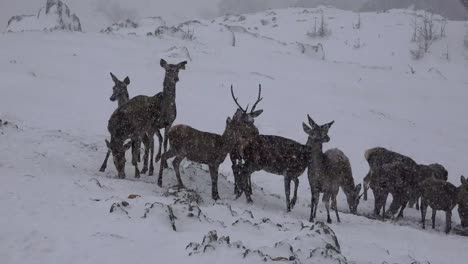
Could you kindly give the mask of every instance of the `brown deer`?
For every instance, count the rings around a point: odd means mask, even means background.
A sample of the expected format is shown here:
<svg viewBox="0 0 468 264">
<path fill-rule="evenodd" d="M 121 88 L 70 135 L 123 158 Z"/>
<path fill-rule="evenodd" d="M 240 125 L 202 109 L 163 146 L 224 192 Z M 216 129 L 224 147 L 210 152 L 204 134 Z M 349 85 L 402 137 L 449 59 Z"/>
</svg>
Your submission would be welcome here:
<svg viewBox="0 0 468 264">
<path fill-rule="evenodd" d="M 160 64 L 166 71 L 163 92 L 150 97 L 141 95 L 134 97 L 116 110 L 114 112 L 109 120 L 108 129 L 111 135 L 111 141 L 107 143 L 108 147 L 112 152 L 114 159 L 114 163 L 117 169 L 120 178 L 124 178 L 125 174 L 124 170 L 125 166 L 125 140 L 131 139 L 132 150 L 135 145 L 135 149 L 132 153 L 132 163 L 135 167 L 135 177 L 139 177 L 140 173 L 138 169 L 137 158 L 139 154 L 139 143 L 145 135 L 154 135 L 160 128 L 165 127 L 167 128 L 169 123 L 172 124 L 176 114 L 175 103 L 175 85 L 179 80 L 178 74 L 181 69 L 185 69 L 186 62 L 185 61 L 175 65 L 169 64 L 161 58 Z M 152 136 L 149 136 L 151 153 L 150 176 L 152 173 L 152 159 L 154 152 L 154 141 Z M 161 143 L 159 149 L 161 152 Z"/>
<path fill-rule="evenodd" d="M 113 93 L 109 100 L 113 102 L 117 100 L 118 108 L 129 101 L 129 95 L 127 87 L 130 83 L 130 80 L 128 76 L 121 82 L 111 71 L 110 75 L 115 85 L 113 87 Z M 142 170 L 142 174 L 146 172 L 148 167 L 148 153 L 150 149 L 149 144 L 150 140 L 148 135 L 145 135 L 142 140 L 143 144 L 145 145 L 144 166 Z M 108 150 L 104 161 L 100 169 L 101 172 L 104 172 L 107 166 L 107 162 L 111 152 L 112 151 Z M 156 132 L 159 138 L 160 134 L 158 129 Z"/>
<path fill-rule="evenodd" d="M 448 177 L 448 173 L 446 169 L 441 165 L 436 163 L 428 165 L 418 164 L 418 181 L 423 181 L 429 177 L 433 177 L 440 180 L 447 181 Z M 416 206 L 416 210 L 419 210 L 419 199 L 421 196 L 421 190 L 418 185 L 418 188 L 412 191 L 410 197 L 410 199 L 408 203 L 408 207 L 413 208 L 415 204 Z"/>
<path fill-rule="evenodd" d="M 238 135 L 239 129 L 229 117 L 226 121 L 226 127 L 224 133 L 221 135 L 197 130 L 189 126 L 183 125 L 177 125 L 172 127 L 169 131 L 168 136 L 170 143 L 170 149 L 162 155 L 162 161 L 166 162 L 170 158 L 175 157 L 172 163 L 176 174 L 179 188 L 185 188 L 181 179 L 179 165 L 184 158 L 196 162 L 208 165 L 211 177 L 212 185 L 212 199 L 217 200 L 220 198 L 218 192 L 217 185 L 219 165 L 224 161 L 228 153 L 232 151 L 236 145 L 240 144 Z M 164 168 L 163 164 L 161 163 L 159 174 L 158 183 L 162 183 L 162 176 Z"/>
<path fill-rule="evenodd" d="M 468 180 L 463 176 L 460 177 L 461 184 L 458 188 L 457 203 L 458 201 L 458 211 L 461 222 L 461 224 L 463 228 L 467 228 L 468 226 Z"/>
<path fill-rule="evenodd" d="M 259 85 L 258 97 L 249 113 L 248 110 L 248 105 L 245 110 L 238 102 L 238 98 L 234 94 L 233 88 L 231 85 L 231 95 L 238 108 L 233 117 L 232 121 L 240 127 L 245 126 L 245 128 L 239 131 L 249 131 L 256 135 L 259 134 L 258 130 L 254 124 L 254 119 L 260 115 L 264 110 L 255 110 L 258 103 L 264 99 L 261 96 L 261 85 Z M 232 169 L 234 177 L 234 192 L 238 198 L 242 193 L 242 189 L 240 186 L 240 182 L 239 178 L 240 172 L 240 168 L 242 165 L 242 146 L 236 145 L 234 149 L 229 153 L 232 164 Z M 250 178 L 249 180 L 247 188 L 250 193 L 252 192 L 250 181 Z"/>
<path fill-rule="evenodd" d="M 241 168 L 241 185 L 248 202 L 252 202 L 251 193 L 247 187 L 252 173 L 256 171 L 263 170 L 270 173 L 284 176 L 286 203 L 288 213 L 294 207 L 297 200 L 297 190 L 299 182 L 298 177 L 302 175 L 306 168 L 313 169 L 313 164 L 314 155 L 318 153 L 314 152 L 314 146 L 310 133 L 312 129 L 304 127 L 305 132 L 309 134 L 309 139 L 306 145 L 301 144 L 293 140 L 278 136 L 266 135 L 259 135 L 249 141 L 251 142 L 244 147 L 242 156 L 244 163 Z M 349 194 L 350 207 L 354 212 L 359 198 L 358 194 L 360 186 L 356 187 L 352 186 L 350 181 L 342 180 L 338 185 L 338 189 L 341 184 L 348 184 L 343 188 L 348 196 Z M 290 189 L 291 181 L 295 182 L 294 194 L 292 200 L 290 200 Z M 324 132 L 324 139 L 329 136 Z M 311 212 L 311 221 L 313 218 L 313 213 Z M 309 116 L 309 121 L 313 120 Z"/>
<path fill-rule="evenodd" d="M 440 180 L 433 177 L 429 177 L 423 181 L 420 185 L 421 191 L 421 218 L 423 229 L 425 229 L 425 221 L 427 209 L 429 205 L 432 209 L 432 228 L 435 229 L 435 222 L 436 214 L 437 210 L 441 210 L 445 211 L 446 215 L 446 225 L 445 232 L 449 234 L 451 227 L 451 223 L 452 209 L 456 206 L 457 202 L 457 187 L 450 183 L 443 180 Z"/>
<path fill-rule="evenodd" d="M 320 193 L 324 193 L 322 200 L 325 204 L 327 212 L 327 222 L 330 223 L 332 222 L 330 215 L 330 199 L 332 202 L 332 208 L 334 208 L 338 223 L 340 220 L 337 208 L 337 202 L 336 198 L 341 186 L 346 196 L 351 213 L 356 214 L 360 198 L 359 193 L 361 189 L 361 184 L 355 186 L 350 163 L 348 158 L 341 150 L 334 148 L 323 152 L 323 143 L 329 142 L 330 138 L 328 132 L 334 121 L 323 125 L 319 125 L 314 122 L 312 118 L 308 115 L 309 126 L 303 122 L 303 129 L 309 136 L 306 144 L 311 150 L 310 162 L 308 168 L 308 177 L 311 190 L 311 208 L 310 221 L 312 222 L 316 215 Z"/>
</svg>

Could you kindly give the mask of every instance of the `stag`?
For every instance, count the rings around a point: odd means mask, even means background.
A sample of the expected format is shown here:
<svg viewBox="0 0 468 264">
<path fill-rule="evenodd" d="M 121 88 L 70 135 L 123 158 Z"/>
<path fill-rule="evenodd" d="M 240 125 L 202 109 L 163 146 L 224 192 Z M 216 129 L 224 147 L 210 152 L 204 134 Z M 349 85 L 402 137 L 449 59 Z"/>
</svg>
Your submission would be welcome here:
<svg viewBox="0 0 468 264">
<path fill-rule="evenodd" d="M 135 146 L 135 150 L 132 153 L 132 163 L 135 167 L 135 177 L 139 177 L 140 173 L 137 162 L 139 154 L 139 144 L 144 135 L 151 135 L 149 138 L 149 143 L 151 151 L 150 176 L 153 170 L 152 159 L 154 152 L 154 141 L 152 136 L 160 129 L 164 127 L 168 132 L 168 126 L 172 124 L 176 114 L 175 101 L 175 85 L 179 80 L 178 74 L 181 69 L 185 69 L 186 61 L 176 64 L 168 64 L 162 58 L 160 64 L 166 71 L 164 82 L 164 91 L 153 96 L 144 96 L 142 95 L 134 97 L 125 104 L 120 107 L 112 114 L 108 124 L 108 130 L 111 134 L 111 138 L 110 142 L 106 142 L 114 157 L 114 162 L 120 178 L 125 178 L 125 140 L 131 139 L 132 150 Z M 161 151 L 161 144 L 158 150 Z M 161 142 L 163 138 L 159 138 Z"/>
<path fill-rule="evenodd" d="M 117 100 L 118 108 L 129 101 L 129 95 L 127 87 L 130 83 L 130 80 L 128 76 L 121 82 L 111 71 L 110 75 L 115 85 L 113 87 L 113 93 L 109 100 L 113 102 Z M 153 135 L 143 135 L 142 141 L 145 147 L 144 164 L 142 171 L 142 173 L 146 173 L 148 166 L 148 153 L 150 148 L 149 145 L 150 140 L 149 137 Z M 100 169 L 101 172 L 104 172 L 107 166 L 107 162 L 111 152 L 112 151 L 108 150 L 105 157 L 104 161 Z M 155 132 L 160 135 L 159 129 Z"/>
<path fill-rule="evenodd" d="M 233 88 L 231 85 L 231 95 L 238 108 L 234 115 L 232 120 L 240 127 L 244 126 L 244 129 L 239 129 L 242 131 L 253 132 L 254 136 L 259 134 L 258 130 L 254 124 L 254 119 L 260 115 L 264 110 L 255 110 L 258 103 L 264 99 L 261 96 L 261 85 L 259 85 L 258 97 L 249 113 L 248 110 L 248 105 L 245 110 L 239 103 L 237 98 L 234 94 Z M 240 186 L 240 182 L 239 178 L 240 173 L 240 169 L 242 165 L 242 151 L 243 146 L 236 145 L 229 155 L 232 163 L 232 169 L 234 177 L 234 192 L 238 198 L 242 193 L 242 189 Z M 252 192 L 250 180 L 249 177 L 247 184 L 247 188 L 250 193 Z"/>
<path fill-rule="evenodd" d="M 437 210 L 441 210 L 445 211 L 446 215 L 446 225 L 445 232 L 449 234 L 451 227 L 451 223 L 452 209 L 456 206 L 457 202 L 457 188 L 452 184 L 443 180 L 440 180 L 433 177 L 429 177 L 420 184 L 421 192 L 421 218 L 423 229 L 425 229 L 425 221 L 427 209 L 429 205 L 432 209 L 432 228 L 435 229 L 435 222 L 436 214 Z"/>
<path fill-rule="evenodd" d="M 350 163 L 348 158 L 341 150 L 334 148 L 323 152 L 323 143 L 329 142 L 330 138 L 327 133 L 335 121 L 322 125 L 316 124 L 312 118 L 308 115 L 309 126 L 303 122 L 303 129 L 308 135 L 308 139 L 306 144 L 311 150 L 310 162 L 308 168 L 308 177 L 311 190 L 311 208 L 310 221 L 312 222 L 316 215 L 320 193 L 323 193 L 322 201 L 324 202 L 327 212 L 327 222 L 330 223 L 332 222 L 330 215 L 330 199 L 332 202 L 332 208 L 334 208 L 338 223 L 340 220 L 337 208 L 337 202 L 336 198 L 341 186 L 346 196 L 351 213 L 356 214 L 361 195 L 359 195 L 361 188 L 361 184 L 355 186 Z"/>
</svg>

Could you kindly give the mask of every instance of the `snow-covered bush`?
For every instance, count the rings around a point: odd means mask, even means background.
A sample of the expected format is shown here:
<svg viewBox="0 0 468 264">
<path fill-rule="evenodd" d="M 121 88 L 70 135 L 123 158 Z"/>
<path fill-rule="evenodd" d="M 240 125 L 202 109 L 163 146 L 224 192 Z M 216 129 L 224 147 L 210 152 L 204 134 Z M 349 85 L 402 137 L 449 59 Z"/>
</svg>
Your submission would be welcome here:
<svg viewBox="0 0 468 264">
<path fill-rule="evenodd" d="M 313 31 L 308 32 L 307 35 L 313 38 L 319 37 L 321 38 L 329 36 L 331 34 L 331 30 L 328 28 L 328 24 L 326 23 L 323 11 L 321 11 L 321 16 L 320 21 L 318 26 L 317 23 L 317 17 L 315 17 Z"/>
<path fill-rule="evenodd" d="M 39 31 L 54 31 L 58 30 L 77 31 L 82 31 L 80 20 L 75 14 L 71 12 L 68 6 L 60 0 L 47 0 L 45 7 L 41 8 L 36 15 L 17 15 L 9 19 L 7 26 L 7 32 Z"/>
<path fill-rule="evenodd" d="M 129 19 L 116 23 L 100 31 L 102 33 L 107 33 L 127 35 L 138 35 L 145 36 L 153 33 L 158 27 L 166 25 L 166 22 L 160 17 L 147 17 L 142 19 L 137 22 L 135 22 Z"/>
<path fill-rule="evenodd" d="M 424 14 L 419 16 L 415 16 L 412 20 L 412 24 L 413 30 L 411 41 L 416 42 L 416 48 L 409 50 L 414 59 L 419 59 L 423 57 L 429 50 L 434 41 L 445 37 L 445 29 L 447 22 L 446 18 L 439 19 L 435 19 L 433 13 L 424 12 Z M 437 32 L 438 27 L 440 31 Z"/>
</svg>

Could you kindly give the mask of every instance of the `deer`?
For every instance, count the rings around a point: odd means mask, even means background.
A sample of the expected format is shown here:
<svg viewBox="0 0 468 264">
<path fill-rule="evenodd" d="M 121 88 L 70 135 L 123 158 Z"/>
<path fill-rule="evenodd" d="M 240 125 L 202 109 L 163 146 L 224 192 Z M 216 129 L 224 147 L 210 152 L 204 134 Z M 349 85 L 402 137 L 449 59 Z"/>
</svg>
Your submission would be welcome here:
<svg viewBox="0 0 468 264">
<path fill-rule="evenodd" d="M 330 138 L 328 132 L 334 121 L 321 125 L 319 125 L 307 114 L 309 126 L 303 122 L 303 130 L 309 136 L 306 145 L 311 149 L 310 157 L 310 161 L 308 165 L 308 178 L 311 190 L 311 212 L 309 221 L 312 222 L 316 215 L 320 193 L 323 193 L 322 201 L 324 202 L 327 212 L 327 223 L 332 223 L 330 215 L 330 200 L 332 200 L 332 207 L 335 211 L 337 221 L 340 222 L 339 214 L 337 208 L 337 202 L 336 198 L 341 186 L 346 196 L 351 213 L 356 214 L 359 201 L 362 195 L 358 194 L 362 188 L 361 184 L 355 186 L 349 159 L 342 151 L 336 148 L 330 149 L 323 153 L 323 143 L 329 142 Z"/>
<path fill-rule="evenodd" d="M 445 231 L 448 235 L 451 229 L 451 223 L 452 209 L 456 206 L 458 197 L 457 196 L 457 187 L 450 183 L 443 180 L 436 179 L 436 178 L 431 176 L 426 179 L 420 184 L 421 192 L 421 216 L 422 226 L 425 230 L 425 221 L 427 209 L 429 205 L 432 209 L 432 228 L 435 229 L 435 221 L 437 210 L 441 210 L 445 211 L 446 215 L 446 226 Z"/>
<path fill-rule="evenodd" d="M 436 163 L 428 165 L 418 164 L 418 181 L 423 181 L 430 176 L 443 181 L 447 181 L 448 177 L 448 173 L 446 169 L 440 164 Z M 419 210 L 419 199 L 421 196 L 421 191 L 418 185 L 418 188 L 412 191 L 412 195 L 410 195 L 410 199 L 408 203 L 408 207 L 413 208 L 415 204 L 416 206 L 416 210 Z"/>
<path fill-rule="evenodd" d="M 461 185 L 457 188 L 457 193 L 458 211 L 461 222 L 461 226 L 464 228 L 468 228 L 468 180 L 462 175 L 460 178 Z"/>
<path fill-rule="evenodd" d="M 162 179 L 164 167 L 163 162 L 167 162 L 168 159 L 175 157 L 172 163 L 174 168 L 178 183 L 177 187 L 180 189 L 185 187 L 181 179 L 180 172 L 180 163 L 186 158 L 191 161 L 208 165 L 212 184 L 212 199 L 216 201 L 220 198 L 217 186 L 219 165 L 223 163 L 228 154 L 234 149 L 236 145 L 243 145 L 242 139 L 244 137 L 238 135 L 241 133 L 245 134 L 247 131 L 239 131 L 245 127 L 238 127 L 236 121 L 235 123 L 229 116 L 226 121 L 226 126 L 222 135 L 201 131 L 186 125 L 174 125 L 169 131 L 168 136 L 170 143 L 170 149 L 162 155 L 162 160 L 159 173 L 158 183 L 162 183 Z M 258 133 L 258 130 L 254 129 L 251 133 Z M 248 136 L 244 138 L 251 138 Z"/>
<path fill-rule="evenodd" d="M 245 126 L 245 129 L 240 131 L 254 131 L 253 134 L 258 135 L 259 133 L 257 128 L 254 124 L 254 119 L 264 112 L 262 109 L 256 110 L 257 104 L 263 100 L 261 96 L 262 89 L 260 84 L 259 86 L 258 93 L 258 97 L 252 108 L 249 113 L 248 108 L 248 104 L 245 110 L 239 103 L 237 98 L 234 94 L 233 88 L 231 85 L 231 96 L 238 108 L 235 113 L 232 119 L 234 123 L 235 122 L 240 126 Z M 229 154 L 232 165 L 232 169 L 234 177 L 234 193 L 238 199 L 242 194 L 242 189 L 240 186 L 240 168 L 242 165 L 242 146 L 236 145 L 234 149 Z M 249 179 L 247 186 L 249 192 L 252 192 L 251 184 Z"/>
<path fill-rule="evenodd" d="M 111 135 L 111 140 L 105 142 L 111 151 L 114 158 L 114 163 L 118 172 L 119 178 L 125 178 L 125 149 L 128 144 L 124 142 L 130 138 L 130 145 L 136 149 L 132 153 L 132 163 L 135 168 L 135 177 L 139 177 L 140 173 L 137 162 L 140 150 L 136 147 L 145 135 L 150 135 L 149 142 L 151 153 L 150 176 L 152 173 L 152 158 L 154 154 L 154 143 L 153 136 L 160 129 L 171 125 L 176 116 L 175 99 L 175 86 L 179 79 L 178 74 L 180 70 L 185 70 L 186 61 L 176 64 L 168 64 L 165 60 L 161 59 L 160 64 L 166 71 L 163 92 L 152 96 L 145 96 L 141 95 L 133 97 L 128 102 L 117 109 L 111 116 L 108 123 L 108 130 Z M 158 150 L 161 151 L 161 144 Z M 159 138 L 161 142 L 163 138 Z"/>
<path fill-rule="evenodd" d="M 129 95 L 127 87 L 130 83 L 130 80 L 128 76 L 123 80 L 125 81 L 120 81 L 111 71 L 110 73 L 111 77 L 114 83 L 113 92 L 110 98 L 111 102 L 118 101 L 118 108 L 129 101 Z M 148 161 L 149 143 L 150 141 L 149 136 L 153 135 L 145 135 L 142 140 L 144 145 L 145 145 L 144 166 L 142 170 L 142 174 L 146 172 L 148 167 Z M 104 161 L 99 171 L 104 172 L 107 167 L 107 162 L 111 152 L 112 151 L 108 150 L 105 157 Z M 160 135 L 159 129 L 155 132 Z"/>
<path fill-rule="evenodd" d="M 251 192 L 247 187 L 250 181 L 251 173 L 262 170 L 274 174 L 284 176 L 284 180 L 287 212 L 290 212 L 294 207 L 297 200 L 297 190 L 299 183 L 298 177 L 302 175 L 307 167 L 311 168 L 313 162 L 314 154 L 313 143 L 308 141 L 305 145 L 290 139 L 278 136 L 268 135 L 259 135 L 250 140 L 248 144 L 244 147 L 242 156 L 244 163 L 241 167 L 240 179 L 243 191 L 246 195 L 247 202 L 252 203 Z M 350 204 L 353 209 L 358 196 L 357 194 L 355 198 L 350 197 L 359 192 L 360 187 L 355 187 L 349 188 L 346 185 L 346 193 L 350 195 L 348 201 L 352 201 Z M 290 197 L 291 182 L 294 182 L 294 193 L 291 201 Z M 305 133 L 312 132 L 308 126 L 307 132 L 304 126 Z M 311 222 L 313 219 L 313 213 L 311 212 Z M 344 179 L 341 183 L 345 183 Z M 309 139 L 312 137 L 309 134 Z"/>
</svg>

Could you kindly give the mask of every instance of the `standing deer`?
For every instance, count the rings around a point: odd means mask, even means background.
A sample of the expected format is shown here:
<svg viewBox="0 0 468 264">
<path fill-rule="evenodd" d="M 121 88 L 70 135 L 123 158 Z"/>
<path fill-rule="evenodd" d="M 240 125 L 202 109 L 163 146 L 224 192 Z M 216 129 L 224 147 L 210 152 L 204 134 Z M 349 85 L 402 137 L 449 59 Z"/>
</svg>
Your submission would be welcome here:
<svg viewBox="0 0 468 264">
<path fill-rule="evenodd" d="M 355 186 L 350 163 L 348 158 L 341 150 L 334 148 L 323 152 L 323 143 L 329 142 L 330 138 L 328 132 L 334 121 L 320 126 L 314 122 L 312 118 L 308 115 L 309 126 L 303 122 L 303 129 L 309 136 L 306 144 L 311 150 L 310 162 L 308 168 L 308 177 L 311 190 L 311 208 L 310 221 L 312 222 L 316 215 L 320 193 L 324 193 L 322 200 L 325 204 L 327 212 L 327 222 L 330 223 L 332 222 L 330 215 L 330 200 L 332 200 L 332 208 L 334 208 L 338 223 L 340 220 L 337 208 L 337 202 L 336 198 L 340 187 L 341 186 L 346 196 L 351 213 L 356 214 L 360 197 L 359 193 L 361 189 L 361 184 Z"/>
<path fill-rule="evenodd" d="M 134 97 L 116 110 L 114 112 L 109 120 L 108 129 L 111 135 L 111 142 L 106 142 L 114 157 L 114 163 L 119 174 L 119 178 L 125 178 L 125 141 L 130 138 L 132 146 L 138 146 L 144 135 L 154 135 L 160 129 L 165 126 L 167 131 L 168 124 L 171 125 L 176 116 L 175 101 L 175 85 L 179 80 L 178 74 L 180 69 L 185 69 L 186 62 L 185 61 L 175 65 L 169 64 L 161 58 L 160 64 L 166 71 L 163 92 L 150 97 L 141 95 Z M 140 173 L 138 169 L 137 158 L 140 150 L 136 147 L 132 154 L 132 163 L 135 167 L 135 177 L 139 177 Z M 152 136 L 148 138 L 151 151 L 150 176 L 152 173 L 152 158 L 154 154 L 154 141 Z M 161 151 L 161 143 L 158 150 Z M 160 136 L 160 143 L 162 139 Z"/>
<path fill-rule="evenodd" d="M 448 173 L 447 170 L 441 165 L 436 163 L 428 165 L 418 164 L 417 172 L 418 182 L 421 182 L 430 177 L 434 177 L 436 179 L 444 181 L 447 181 L 448 177 Z M 410 199 L 408 203 L 408 207 L 412 208 L 415 204 L 416 206 L 416 210 L 419 210 L 419 199 L 421 195 L 422 190 L 418 187 L 414 190 L 413 190 L 410 196 Z"/>
<path fill-rule="evenodd" d="M 467 228 L 468 226 L 468 180 L 463 176 L 460 177 L 461 184 L 462 185 L 458 187 L 457 193 L 458 192 L 457 198 L 458 206 L 458 211 L 461 222 L 461 224 L 463 228 Z"/>
<path fill-rule="evenodd" d="M 212 185 L 212 199 L 217 200 L 220 198 L 218 192 L 217 185 L 219 165 L 224 161 L 228 153 L 232 151 L 236 145 L 244 143 L 239 142 L 239 129 L 233 121 L 228 117 L 225 130 L 222 135 L 200 131 L 185 125 L 177 125 L 172 127 L 169 131 L 168 136 L 170 143 L 170 149 L 162 155 L 162 162 L 166 162 L 170 158 L 175 157 L 172 163 L 176 174 L 179 189 L 184 187 L 180 174 L 180 163 L 185 158 L 192 161 L 208 165 L 211 177 Z M 161 162 L 158 182 L 162 182 L 162 176 L 164 167 Z"/>
<path fill-rule="evenodd" d="M 115 85 L 113 87 L 113 93 L 109 100 L 113 102 L 117 100 L 118 108 L 129 101 L 129 95 L 127 87 L 130 83 L 130 78 L 127 76 L 122 83 L 111 71 L 110 75 Z M 145 147 L 144 166 L 142 172 L 143 173 L 147 172 L 148 162 L 148 153 L 150 149 L 149 143 L 150 141 L 149 137 L 153 135 L 145 135 L 142 140 Z M 107 162 L 111 152 L 112 151 L 108 150 L 104 161 L 100 169 L 101 172 L 104 172 L 107 166 Z M 160 135 L 159 129 L 155 132 Z"/>
<path fill-rule="evenodd" d="M 261 85 L 259 85 L 258 97 L 252 108 L 250 112 L 248 112 L 248 105 L 244 111 L 243 107 L 238 103 L 237 97 L 235 97 L 234 92 L 231 85 L 231 95 L 238 108 L 233 117 L 232 121 L 240 127 L 244 126 L 245 128 L 239 130 L 242 131 L 253 132 L 254 136 L 259 134 L 258 130 L 254 124 L 254 119 L 260 115 L 264 110 L 255 110 L 258 103 L 264 99 L 261 96 Z M 242 189 L 240 186 L 240 169 L 242 165 L 242 151 L 243 146 L 236 145 L 234 149 L 230 153 L 230 157 L 232 164 L 232 169 L 234 177 L 234 192 L 238 198 L 242 193 Z M 247 188 L 250 193 L 252 192 L 251 186 L 250 179 L 248 179 Z"/>
<path fill-rule="evenodd" d="M 266 135 L 259 135 L 249 141 L 251 142 L 244 147 L 242 158 L 245 161 L 241 168 L 241 178 L 242 187 L 248 202 L 252 202 L 251 193 L 247 188 L 252 173 L 256 171 L 263 170 L 270 173 L 284 176 L 286 203 L 288 213 L 294 207 L 297 200 L 297 190 L 299 182 L 298 177 L 302 175 L 308 165 L 310 170 L 314 165 L 313 162 L 315 152 L 313 147 L 315 146 L 311 140 L 313 139 L 309 133 L 312 129 L 308 127 L 307 131 L 304 126 L 305 132 L 309 134 L 309 139 L 306 145 L 301 144 L 293 140 L 278 136 Z M 340 184 L 347 185 L 343 188 L 347 194 L 350 207 L 353 212 L 357 206 L 359 187 L 354 187 L 353 181 L 343 180 L 338 183 L 338 189 Z M 294 194 L 292 200 L 290 200 L 290 189 L 291 181 L 295 182 Z M 310 220 L 314 219 L 312 211 Z M 325 132 L 324 136 L 328 137 Z"/>
<path fill-rule="evenodd" d="M 435 222 L 436 214 L 437 210 L 442 210 L 446 212 L 446 225 L 445 232 L 449 234 L 451 227 L 451 223 L 452 209 L 456 206 L 457 202 L 457 188 L 452 184 L 443 180 L 440 180 L 433 177 L 429 177 L 423 181 L 420 185 L 421 191 L 421 218 L 423 229 L 425 229 L 425 221 L 427 209 L 429 205 L 432 209 L 432 228 L 435 229 Z"/>
</svg>

